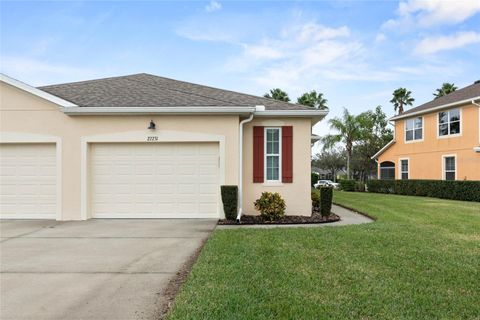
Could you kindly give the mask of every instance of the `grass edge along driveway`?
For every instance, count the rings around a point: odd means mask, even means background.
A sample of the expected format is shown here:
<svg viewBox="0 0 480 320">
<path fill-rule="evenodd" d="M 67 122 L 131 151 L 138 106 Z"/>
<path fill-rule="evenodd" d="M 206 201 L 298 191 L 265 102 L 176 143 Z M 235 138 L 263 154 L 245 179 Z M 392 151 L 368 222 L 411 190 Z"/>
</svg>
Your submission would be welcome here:
<svg viewBox="0 0 480 320">
<path fill-rule="evenodd" d="M 326 228 L 309 228 L 216 230 L 208 241 L 190 275 L 177 297 L 168 319 L 322 319 L 326 318 L 345 319 L 379 319 L 469 319 L 480 318 L 479 266 L 480 262 L 480 203 L 392 195 L 336 192 L 333 201 L 375 216 L 378 220 L 372 224 Z"/>
</svg>

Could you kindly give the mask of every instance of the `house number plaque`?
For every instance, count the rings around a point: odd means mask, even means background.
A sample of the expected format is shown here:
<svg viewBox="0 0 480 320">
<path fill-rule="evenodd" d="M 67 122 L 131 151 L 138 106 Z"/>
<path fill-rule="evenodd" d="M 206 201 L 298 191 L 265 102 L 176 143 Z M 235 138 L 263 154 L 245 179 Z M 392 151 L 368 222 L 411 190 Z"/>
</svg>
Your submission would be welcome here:
<svg viewBox="0 0 480 320">
<path fill-rule="evenodd" d="M 158 141 L 158 136 L 147 136 L 147 141 L 151 142 Z"/>
</svg>

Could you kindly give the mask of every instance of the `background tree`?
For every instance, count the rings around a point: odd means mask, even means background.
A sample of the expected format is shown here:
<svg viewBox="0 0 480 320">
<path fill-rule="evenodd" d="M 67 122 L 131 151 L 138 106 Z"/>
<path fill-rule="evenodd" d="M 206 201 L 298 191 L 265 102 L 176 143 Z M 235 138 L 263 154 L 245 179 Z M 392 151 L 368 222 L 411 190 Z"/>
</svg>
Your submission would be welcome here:
<svg viewBox="0 0 480 320">
<path fill-rule="evenodd" d="M 404 106 L 410 105 L 411 106 L 414 100 L 415 99 L 411 97 L 411 91 L 409 91 L 405 88 L 397 88 L 393 93 L 393 97 L 390 101 L 394 106 L 395 113 L 396 112 L 398 108 L 398 114 L 402 114 L 404 111 Z"/>
<path fill-rule="evenodd" d="M 457 90 L 458 88 L 453 84 L 455 83 L 443 83 L 441 88 L 435 90 L 437 91 L 436 92 L 432 94 L 435 96 L 435 99 L 444 96 Z"/>
<path fill-rule="evenodd" d="M 270 90 L 269 93 L 264 94 L 265 99 L 266 98 L 270 98 L 276 100 L 288 102 L 290 101 L 290 99 L 287 93 L 279 88 L 275 88 Z"/>
<path fill-rule="evenodd" d="M 309 106 L 313 108 L 321 110 L 325 110 L 328 109 L 327 104 L 328 100 L 324 98 L 322 93 L 318 93 L 314 90 L 313 89 L 312 91 L 305 93 L 297 99 L 297 103 L 302 105 Z"/>
<path fill-rule="evenodd" d="M 331 149 L 327 149 L 321 153 L 317 153 L 312 160 L 312 167 L 317 167 L 321 169 L 330 171 L 335 183 L 336 181 L 337 172 L 345 168 L 345 154 L 343 150 L 339 150 L 334 148 L 329 148 Z"/>
<path fill-rule="evenodd" d="M 361 137 L 355 147 L 352 157 L 352 169 L 354 177 L 360 180 L 365 181 L 373 174 L 376 172 L 377 167 L 376 162 L 370 158 L 386 144 L 393 139 L 393 133 L 392 129 L 388 128 L 388 122 L 386 114 L 382 110 L 381 106 L 377 106 L 373 111 L 370 110 L 362 113 L 357 116 L 361 129 Z"/>
<path fill-rule="evenodd" d="M 334 130 L 338 132 L 337 134 L 330 134 L 322 138 L 322 142 L 324 143 L 324 150 L 331 148 L 338 143 L 343 143 L 345 147 L 347 159 L 347 176 L 350 180 L 351 176 L 350 167 L 350 161 L 352 157 L 353 149 L 354 144 L 362 138 L 362 131 L 361 124 L 357 116 L 350 114 L 348 110 L 345 107 L 342 118 L 334 118 L 329 121 L 330 129 Z"/>
</svg>

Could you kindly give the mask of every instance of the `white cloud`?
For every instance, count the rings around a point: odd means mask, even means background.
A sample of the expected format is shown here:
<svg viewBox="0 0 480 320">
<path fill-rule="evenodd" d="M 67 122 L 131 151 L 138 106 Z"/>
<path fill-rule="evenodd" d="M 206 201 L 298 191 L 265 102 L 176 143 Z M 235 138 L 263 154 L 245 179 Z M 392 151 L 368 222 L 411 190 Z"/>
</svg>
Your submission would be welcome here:
<svg viewBox="0 0 480 320">
<path fill-rule="evenodd" d="M 286 37 L 293 35 L 293 39 L 299 42 L 303 43 L 307 42 L 325 40 L 337 38 L 342 37 L 347 37 L 350 35 L 350 31 L 347 26 L 343 26 L 339 28 L 332 28 L 321 25 L 311 22 L 303 25 L 295 26 L 289 29 L 283 31 L 283 36 Z"/>
<path fill-rule="evenodd" d="M 480 33 L 471 31 L 469 32 L 459 32 L 453 35 L 447 36 L 443 36 L 429 37 L 422 39 L 415 49 L 415 53 L 422 55 L 427 54 L 432 54 L 441 51 L 455 49 L 463 47 L 471 44 L 480 43 Z"/>
<path fill-rule="evenodd" d="M 385 34 L 383 33 L 378 33 L 375 39 L 375 42 L 378 43 L 384 42 L 387 38 Z"/>
<path fill-rule="evenodd" d="M 205 10 L 208 12 L 212 12 L 220 10 L 222 7 L 221 3 L 217 2 L 219 1 L 212 0 L 205 6 Z"/>
<path fill-rule="evenodd" d="M 417 26 L 424 27 L 430 27 L 436 25 L 452 25 L 460 23 L 480 12 L 480 1 L 476 0 L 442 1 L 440 0 L 410 0 L 400 2 L 397 11 L 398 18 L 389 20 L 384 23 L 382 29 L 409 29 Z"/>
<path fill-rule="evenodd" d="M 102 75 L 101 70 L 92 70 L 82 67 L 74 67 L 58 64 L 53 64 L 39 60 L 28 58 L 18 57 L 2 56 L 0 59 L 0 68 L 1 72 L 13 77 L 27 82 L 31 85 L 44 85 L 54 83 L 59 83 L 65 81 L 72 81 L 76 79 L 81 80 L 94 78 Z"/>
<path fill-rule="evenodd" d="M 244 47 L 244 55 L 254 59 L 278 59 L 284 57 L 285 54 L 281 49 L 274 46 L 270 46 L 265 44 L 258 44 L 260 45 L 252 44 L 245 44 Z"/>
</svg>

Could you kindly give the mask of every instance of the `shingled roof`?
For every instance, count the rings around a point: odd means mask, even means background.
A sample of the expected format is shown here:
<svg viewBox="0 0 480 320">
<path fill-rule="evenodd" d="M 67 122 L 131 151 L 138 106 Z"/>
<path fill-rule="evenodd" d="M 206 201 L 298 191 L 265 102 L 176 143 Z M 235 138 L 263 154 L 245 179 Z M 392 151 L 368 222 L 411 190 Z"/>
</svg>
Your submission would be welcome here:
<svg viewBox="0 0 480 320">
<path fill-rule="evenodd" d="M 284 102 L 262 97 L 185 82 L 143 73 L 131 75 L 78 82 L 45 86 L 37 88 L 51 94 L 74 103 L 80 107 L 94 107 L 98 108 L 125 107 L 131 108 L 172 107 L 251 107 L 258 105 L 264 105 L 266 110 L 314 110 L 306 106 Z"/>
<path fill-rule="evenodd" d="M 431 101 L 421 105 L 405 111 L 405 112 L 400 115 L 393 117 L 392 120 L 403 118 L 413 114 L 427 113 L 430 110 L 436 108 L 440 108 L 443 106 L 447 106 L 454 103 L 476 99 L 480 98 L 480 82 L 477 81 L 473 84 Z"/>
</svg>

